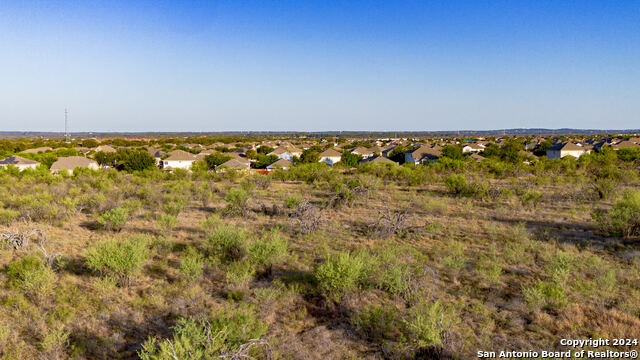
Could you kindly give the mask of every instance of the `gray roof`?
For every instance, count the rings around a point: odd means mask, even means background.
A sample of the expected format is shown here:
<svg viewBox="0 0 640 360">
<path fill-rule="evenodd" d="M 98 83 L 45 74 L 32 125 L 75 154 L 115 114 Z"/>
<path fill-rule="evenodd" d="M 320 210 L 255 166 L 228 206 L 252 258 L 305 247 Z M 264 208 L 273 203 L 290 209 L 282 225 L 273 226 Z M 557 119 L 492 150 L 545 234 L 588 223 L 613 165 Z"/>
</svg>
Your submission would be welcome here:
<svg viewBox="0 0 640 360">
<path fill-rule="evenodd" d="M 0 161 L 0 165 L 38 165 L 41 163 L 36 161 L 18 156 L 12 156 L 1 160 Z"/>
</svg>

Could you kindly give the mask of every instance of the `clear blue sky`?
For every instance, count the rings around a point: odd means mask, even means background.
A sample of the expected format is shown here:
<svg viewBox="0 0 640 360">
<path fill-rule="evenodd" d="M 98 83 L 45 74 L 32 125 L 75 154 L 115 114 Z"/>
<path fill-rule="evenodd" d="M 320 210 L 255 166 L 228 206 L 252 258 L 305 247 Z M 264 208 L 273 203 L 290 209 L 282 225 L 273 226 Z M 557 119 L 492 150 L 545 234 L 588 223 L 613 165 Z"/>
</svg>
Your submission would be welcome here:
<svg viewBox="0 0 640 360">
<path fill-rule="evenodd" d="M 4 1 L 0 2 L 0 130 L 63 130 L 63 109 L 69 106 L 72 131 L 375 130 L 445 130 L 511 128 L 517 127 L 640 128 L 640 1 L 579 0 L 575 1 L 326 1 L 152 1 Z"/>
</svg>

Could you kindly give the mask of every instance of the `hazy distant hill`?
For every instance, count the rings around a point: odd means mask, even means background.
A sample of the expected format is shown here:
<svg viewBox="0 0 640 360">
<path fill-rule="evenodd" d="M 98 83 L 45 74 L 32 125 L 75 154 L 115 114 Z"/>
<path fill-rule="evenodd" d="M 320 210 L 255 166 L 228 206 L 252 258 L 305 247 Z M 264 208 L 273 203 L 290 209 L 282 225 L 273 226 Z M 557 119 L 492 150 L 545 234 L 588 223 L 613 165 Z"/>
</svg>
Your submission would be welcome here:
<svg viewBox="0 0 640 360">
<path fill-rule="evenodd" d="M 186 137 L 216 135 L 238 136 L 265 135 L 274 136 L 283 135 L 294 136 L 298 135 L 315 137 L 344 135 L 345 136 L 390 137 L 418 137 L 431 135 L 454 136 L 489 136 L 512 135 L 550 135 L 573 134 L 601 134 L 606 133 L 619 134 L 639 133 L 640 129 L 573 129 L 569 128 L 555 129 L 533 128 L 514 128 L 514 129 L 441 131 L 332 131 L 310 132 L 292 131 L 288 132 L 278 131 L 245 131 L 207 132 L 75 132 L 71 135 L 76 138 L 138 137 L 167 137 L 171 136 Z M 64 132 L 41 132 L 19 131 L 0 131 L 0 138 L 7 138 L 38 137 L 49 138 L 64 137 Z"/>
</svg>

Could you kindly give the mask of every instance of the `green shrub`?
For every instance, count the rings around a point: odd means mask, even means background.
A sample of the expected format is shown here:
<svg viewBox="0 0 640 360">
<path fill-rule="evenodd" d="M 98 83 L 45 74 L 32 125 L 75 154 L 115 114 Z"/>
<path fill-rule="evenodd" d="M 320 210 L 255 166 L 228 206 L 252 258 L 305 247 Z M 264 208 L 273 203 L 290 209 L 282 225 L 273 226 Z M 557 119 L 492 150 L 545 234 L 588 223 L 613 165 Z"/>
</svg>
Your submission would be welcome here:
<svg viewBox="0 0 640 360">
<path fill-rule="evenodd" d="M 50 295 L 53 291 L 54 279 L 54 274 L 52 270 L 46 266 L 42 258 L 34 255 L 30 255 L 23 258 L 22 260 L 14 262 L 8 265 L 7 272 L 9 279 L 9 285 L 14 288 L 18 289 L 33 299 L 39 300 Z"/>
<path fill-rule="evenodd" d="M 236 261 L 229 264 L 226 269 L 226 279 L 229 284 L 235 287 L 244 288 L 253 278 L 255 274 L 255 268 L 252 264 L 240 261 Z"/>
<path fill-rule="evenodd" d="M 16 220 L 20 215 L 20 211 L 10 209 L 0 208 L 0 225 L 7 225 Z"/>
<path fill-rule="evenodd" d="M 395 329 L 395 318 L 393 309 L 385 308 L 373 305 L 357 311 L 350 319 L 351 325 L 370 340 L 375 341 L 391 337 Z"/>
<path fill-rule="evenodd" d="M 640 190 L 626 192 L 622 198 L 618 199 L 613 206 L 608 212 L 594 210 L 593 217 L 603 231 L 616 235 L 627 237 L 636 236 L 640 235 Z"/>
<path fill-rule="evenodd" d="M 216 214 L 210 216 L 206 219 L 199 222 L 200 226 L 203 230 L 207 232 L 212 231 L 223 223 L 222 222 L 221 220 Z"/>
<path fill-rule="evenodd" d="M 224 210 L 224 213 L 228 216 L 232 216 L 237 215 L 246 216 L 248 212 L 249 207 L 248 202 L 252 195 L 251 192 L 246 190 L 237 188 L 233 188 L 228 191 L 224 198 L 227 203 L 227 205 Z"/>
<path fill-rule="evenodd" d="M 282 237 L 280 233 L 276 231 L 272 231 L 259 239 L 249 244 L 247 249 L 250 261 L 255 264 L 262 267 L 269 272 L 271 272 L 272 265 L 282 261 L 287 252 L 288 248 L 288 242 Z"/>
<path fill-rule="evenodd" d="M 354 255 L 347 252 L 343 252 L 336 255 L 331 256 L 322 264 L 315 269 L 314 274 L 320 289 L 330 300 L 339 301 L 345 292 L 354 290 L 366 279 L 367 273 L 367 265 L 366 260 L 363 255 Z"/>
<path fill-rule="evenodd" d="M 120 231 L 126 222 L 128 218 L 128 209 L 120 207 L 106 211 L 99 216 L 97 221 L 99 225 L 103 228 L 107 230 L 116 231 Z"/>
<path fill-rule="evenodd" d="M 248 342 L 252 339 L 258 339 L 266 333 L 267 325 L 257 318 L 255 310 L 246 306 L 227 312 L 209 320 L 197 321 L 193 319 L 180 319 L 173 329 L 173 336 L 171 340 L 161 340 L 151 337 L 143 344 L 142 349 L 138 354 L 142 360 L 209 359 L 219 358 L 223 354 L 232 354 L 239 346 Z M 256 346 L 250 354 L 260 358 L 260 354 L 266 350 Z"/>
<path fill-rule="evenodd" d="M 395 295 L 400 295 L 406 292 L 408 288 L 407 278 L 409 273 L 409 269 L 407 265 L 395 263 L 387 263 L 381 267 L 382 271 L 381 272 L 376 280 L 376 286 L 381 289 Z"/>
<path fill-rule="evenodd" d="M 464 175 L 460 174 L 453 174 L 445 177 L 445 185 L 448 190 L 452 193 L 456 195 L 462 195 L 467 191 L 468 183 Z"/>
<path fill-rule="evenodd" d="M 529 206 L 536 207 L 537 205 L 543 197 L 542 193 L 535 190 L 529 189 L 527 189 L 520 197 L 521 202 L 523 206 Z"/>
<path fill-rule="evenodd" d="M 411 310 L 409 318 L 404 320 L 404 324 L 407 331 L 411 336 L 412 341 L 421 347 L 425 347 L 437 345 L 442 345 L 446 338 L 449 331 L 457 323 L 457 315 L 453 307 L 443 305 L 439 300 L 429 304 L 422 304 L 415 307 Z"/>
<path fill-rule="evenodd" d="M 296 196 L 290 195 L 285 198 L 285 207 L 289 209 L 294 209 L 304 200 Z"/>
<path fill-rule="evenodd" d="M 220 225 L 214 231 L 207 236 L 207 243 L 213 255 L 217 255 L 219 259 L 226 263 L 229 263 L 241 260 L 245 257 L 247 252 L 246 247 L 246 235 L 242 230 L 237 230 L 233 227 L 228 225 Z"/>
<path fill-rule="evenodd" d="M 168 232 L 172 230 L 177 226 L 178 222 L 179 222 L 177 217 L 173 215 L 167 214 L 161 214 L 156 217 L 156 220 L 159 226 L 163 231 Z"/>
<path fill-rule="evenodd" d="M 179 273 L 183 276 L 190 282 L 192 282 L 199 278 L 202 275 L 204 266 L 204 258 L 196 249 L 192 247 L 188 247 L 183 254 L 180 261 L 179 269 Z"/>
<path fill-rule="evenodd" d="M 148 240 L 143 237 L 135 237 L 125 240 L 112 239 L 98 243 L 89 248 L 86 255 L 87 261 L 87 265 L 92 269 L 100 272 L 104 275 L 117 277 L 120 281 L 121 285 L 128 285 L 132 277 L 140 272 L 142 268 L 151 255 L 148 245 Z"/>
<path fill-rule="evenodd" d="M 182 199 L 165 199 L 165 203 L 162 205 L 162 209 L 164 213 L 172 216 L 178 216 L 183 210 L 185 206 L 186 202 L 186 200 Z"/>
</svg>

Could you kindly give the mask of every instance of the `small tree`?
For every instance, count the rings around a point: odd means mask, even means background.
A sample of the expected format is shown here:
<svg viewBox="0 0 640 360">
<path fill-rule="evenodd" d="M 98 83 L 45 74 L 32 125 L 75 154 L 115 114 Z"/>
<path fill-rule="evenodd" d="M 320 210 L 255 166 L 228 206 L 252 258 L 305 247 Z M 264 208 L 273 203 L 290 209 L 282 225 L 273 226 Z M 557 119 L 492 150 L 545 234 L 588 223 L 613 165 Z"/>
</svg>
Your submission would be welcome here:
<svg viewBox="0 0 640 360">
<path fill-rule="evenodd" d="M 341 161 L 345 166 L 352 167 L 357 167 L 359 163 L 362 159 L 363 158 L 362 156 L 358 154 L 354 154 L 347 150 L 344 150 L 341 157 Z"/>
<path fill-rule="evenodd" d="M 456 145 L 447 145 L 443 147 L 442 152 L 442 156 L 457 160 L 463 159 L 463 155 L 461 146 Z"/>
<path fill-rule="evenodd" d="M 205 157 L 205 161 L 210 169 L 213 169 L 218 166 L 224 163 L 232 158 L 231 156 L 216 152 L 217 153 L 210 154 L 206 156 Z"/>
</svg>

